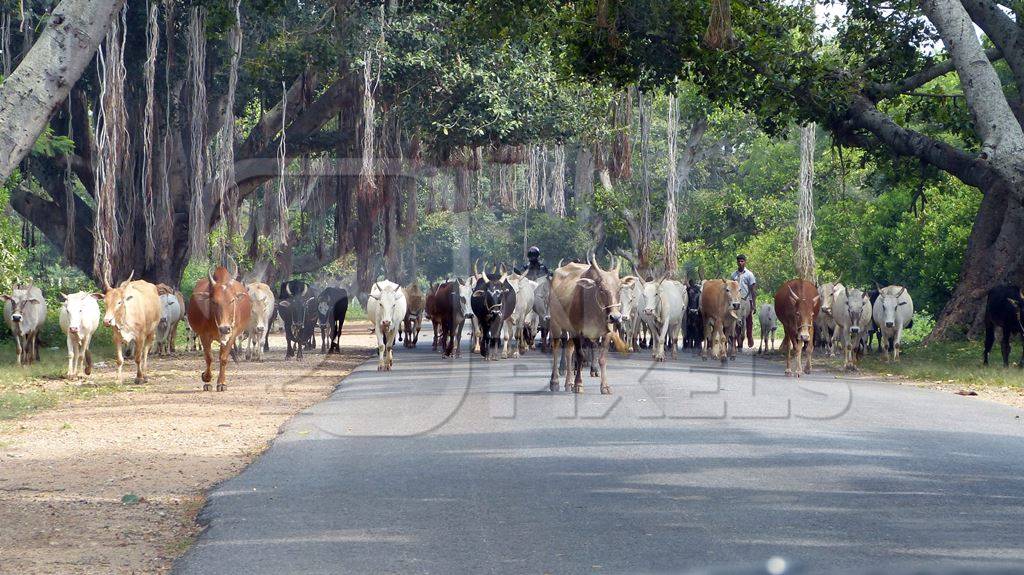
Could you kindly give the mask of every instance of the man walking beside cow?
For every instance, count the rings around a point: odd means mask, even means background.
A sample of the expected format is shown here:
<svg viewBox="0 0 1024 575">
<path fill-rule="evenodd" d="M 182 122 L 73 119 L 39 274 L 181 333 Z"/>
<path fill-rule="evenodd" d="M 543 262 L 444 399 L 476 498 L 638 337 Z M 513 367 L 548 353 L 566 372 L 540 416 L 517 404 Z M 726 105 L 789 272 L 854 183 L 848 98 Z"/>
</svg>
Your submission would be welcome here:
<svg viewBox="0 0 1024 575">
<path fill-rule="evenodd" d="M 737 323 L 738 328 L 736 335 L 738 347 L 742 350 L 743 346 L 744 330 L 748 348 L 753 348 L 754 344 L 753 333 L 753 312 L 756 308 L 756 301 L 757 279 L 753 272 L 746 267 L 747 259 L 743 253 L 736 256 L 737 268 L 731 275 L 731 279 L 739 284 L 741 297 L 749 304 L 743 306 L 744 313 Z"/>
</svg>

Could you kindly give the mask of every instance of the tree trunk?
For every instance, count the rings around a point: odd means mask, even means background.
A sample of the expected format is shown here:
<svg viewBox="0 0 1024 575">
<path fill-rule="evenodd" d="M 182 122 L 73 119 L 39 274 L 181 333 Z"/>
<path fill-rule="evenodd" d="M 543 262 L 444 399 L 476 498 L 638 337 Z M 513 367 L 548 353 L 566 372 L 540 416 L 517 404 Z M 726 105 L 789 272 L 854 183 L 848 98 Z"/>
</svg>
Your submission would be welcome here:
<svg viewBox="0 0 1024 575">
<path fill-rule="evenodd" d="M 794 257 L 794 262 L 798 277 L 807 281 L 817 282 L 816 267 L 812 241 L 813 231 L 815 227 L 814 215 L 813 182 L 815 135 L 816 125 L 812 122 L 801 127 L 800 152 L 800 167 L 798 191 L 798 213 L 796 225 L 796 232 L 793 243 Z"/>
<path fill-rule="evenodd" d="M 113 20 L 124 4 L 124 0 L 64 0 L 54 10 L 42 34 L 11 75 L 0 87 L 0 149 L 8 153 L 0 154 L 0 182 L 4 182 L 30 150 L 46 126 L 54 112 L 67 97 L 71 89 L 85 70 Z"/>
<path fill-rule="evenodd" d="M 668 101 L 667 140 L 668 144 L 667 159 L 666 205 L 664 217 L 664 264 L 666 276 L 675 277 L 678 271 L 678 244 L 676 194 L 678 183 L 677 157 L 678 115 L 675 94 L 669 94 Z"/>
</svg>

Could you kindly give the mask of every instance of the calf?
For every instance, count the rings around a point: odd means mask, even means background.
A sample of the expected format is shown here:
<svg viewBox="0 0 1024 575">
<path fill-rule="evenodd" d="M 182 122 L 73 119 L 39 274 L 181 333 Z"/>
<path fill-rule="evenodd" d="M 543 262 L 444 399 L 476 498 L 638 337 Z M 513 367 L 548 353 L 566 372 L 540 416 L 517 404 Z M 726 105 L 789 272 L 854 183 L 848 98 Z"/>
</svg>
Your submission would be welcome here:
<svg viewBox="0 0 1024 575">
<path fill-rule="evenodd" d="M 393 365 L 393 348 L 400 323 L 407 313 L 407 303 L 401 287 L 396 283 L 385 280 L 373 283 L 367 304 L 367 315 L 372 325 L 377 341 L 379 359 L 378 371 L 390 371 Z"/>
<path fill-rule="evenodd" d="M 689 348 L 699 352 L 701 350 L 703 338 L 703 322 L 700 309 L 701 293 L 701 286 L 691 281 L 687 288 L 687 303 L 684 321 L 684 326 L 683 349 Z"/>
<path fill-rule="evenodd" d="M 404 340 L 404 346 L 408 348 L 415 348 L 421 328 L 425 307 L 425 299 L 424 295 L 416 282 L 412 282 L 407 287 L 403 288 L 407 302 L 407 311 L 402 323 L 402 329 L 399 334 L 399 340 Z"/>
<path fill-rule="evenodd" d="M 859 289 L 840 287 L 834 294 L 832 315 L 836 323 L 839 341 L 844 351 L 844 368 L 850 370 L 857 370 L 857 364 L 863 355 L 864 341 L 872 322 L 872 309 L 869 295 Z"/>
<path fill-rule="evenodd" d="M 803 373 L 810 373 L 812 359 L 815 323 L 820 311 L 821 297 L 814 283 L 804 280 L 794 279 L 786 282 L 778 289 L 774 296 L 774 308 L 779 321 L 783 324 L 784 336 L 781 350 L 786 353 L 786 374 L 798 377 Z M 794 353 L 796 360 L 795 371 L 791 365 Z M 804 368 L 803 355 L 806 351 L 806 367 Z"/>
<path fill-rule="evenodd" d="M 248 341 L 248 346 L 246 352 L 246 360 L 262 362 L 270 327 L 270 323 L 275 311 L 275 298 L 270 286 L 264 283 L 254 282 L 246 285 L 252 307 L 249 321 L 245 331 Z"/>
<path fill-rule="evenodd" d="M 119 384 L 123 381 L 124 345 L 134 344 L 134 360 L 137 366 L 136 385 L 141 385 L 147 381 L 148 357 L 155 340 L 157 327 L 161 318 L 160 300 L 156 286 L 143 280 L 133 281 L 130 277 L 116 288 L 108 287 L 104 295 L 105 309 L 103 323 L 112 329 L 114 342 L 116 349 L 117 379 Z"/>
<path fill-rule="evenodd" d="M 914 311 L 912 299 L 904 286 L 891 285 L 880 289 L 879 296 L 873 305 L 873 318 L 875 323 L 879 325 L 882 337 L 891 356 L 892 361 L 897 361 L 899 357 L 903 330 L 912 325 Z"/>
<path fill-rule="evenodd" d="M 773 304 L 766 303 L 761 305 L 758 315 L 761 335 L 760 338 L 759 354 L 769 351 L 769 341 L 770 343 L 771 351 L 775 351 L 775 335 L 778 320 Z"/>
<path fill-rule="evenodd" d="M 28 286 L 15 287 L 10 295 L 0 295 L 0 299 L 4 300 L 4 318 L 15 339 L 17 364 L 21 366 L 29 365 L 39 359 L 39 334 L 46 319 L 47 306 L 41 290 L 30 283 Z"/>
<path fill-rule="evenodd" d="M 322 352 L 326 354 L 335 353 L 340 353 L 339 340 L 346 316 L 349 303 L 349 295 L 346 289 L 332 287 L 326 287 L 316 298 L 317 316 L 317 324 L 320 330 Z"/>
<path fill-rule="evenodd" d="M 1003 285 L 992 288 L 988 293 L 985 312 L 985 339 L 983 359 L 984 365 L 988 365 L 989 354 L 993 346 L 995 338 L 995 328 L 999 327 L 1001 331 L 1001 349 L 1004 368 L 1009 366 L 1010 342 L 1012 335 L 1017 334 L 1021 335 L 1022 349 L 1022 357 L 1018 367 L 1024 369 L 1024 322 L 1021 317 L 1024 313 L 1024 291 L 1017 286 Z"/>
<path fill-rule="evenodd" d="M 160 303 L 161 317 L 157 327 L 156 338 L 156 345 L 158 354 L 163 357 L 170 355 L 173 351 L 178 325 L 185 315 L 185 306 L 176 293 L 172 292 L 159 295 Z"/>
<path fill-rule="evenodd" d="M 235 279 L 238 275 L 237 264 L 229 259 L 231 270 L 224 266 L 218 267 L 196 283 L 188 307 L 188 317 L 189 323 L 197 333 L 203 348 L 206 367 L 201 376 L 204 391 L 211 391 L 212 369 L 212 347 L 215 340 L 219 345 L 219 370 L 216 387 L 217 392 L 226 391 L 226 369 L 229 355 L 234 349 L 238 336 L 246 330 L 250 323 L 252 312 L 252 301 L 246 286 Z"/>
<path fill-rule="evenodd" d="M 512 275 L 507 281 L 514 291 L 515 302 L 512 312 L 503 322 L 502 342 L 503 346 L 502 358 L 508 358 L 511 339 L 516 339 L 516 345 L 512 353 L 511 357 L 517 358 L 528 349 L 525 339 L 525 332 L 528 332 L 527 317 L 533 311 L 537 282 L 520 275 Z"/>
<path fill-rule="evenodd" d="M 64 301 L 61 307 L 59 319 L 61 328 L 66 335 L 68 358 L 68 369 L 67 378 L 73 379 L 83 374 L 87 376 L 91 375 L 92 365 L 92 359 L 89 347 L 93 336 L 99 325 L 101 315 L 97 300 L 101 298 L 102 294 L 93 294 L 86 292 L 78 292 L 69 295 L 61 294 Z"/>
<path fill-rule="evenodd" d="M 296 280 L 282 283 L 282 288 L 279 294 L 278 312 L 283 322 L 287 348 L 286 357 L 295 357 L 302 360 L 304 349 L 310 349 L 309 341 L 313 339 L 317 321 L 316 291 L 303 282 Z"/>
<path fill-rule="evenodd" d="M 676 343 L 681 333 L 684 309 L 687 305 L 687 293 L 682 283 L 674 280 L 664 278 L 654 282 L 640 282 L 644 292 L 644 320 L 652 334 L 652 356 L 655 361 L 665 361 L 665 354 L 666 348 L 670 349 L 674 360 L 677 356 Z"/>
</svg>

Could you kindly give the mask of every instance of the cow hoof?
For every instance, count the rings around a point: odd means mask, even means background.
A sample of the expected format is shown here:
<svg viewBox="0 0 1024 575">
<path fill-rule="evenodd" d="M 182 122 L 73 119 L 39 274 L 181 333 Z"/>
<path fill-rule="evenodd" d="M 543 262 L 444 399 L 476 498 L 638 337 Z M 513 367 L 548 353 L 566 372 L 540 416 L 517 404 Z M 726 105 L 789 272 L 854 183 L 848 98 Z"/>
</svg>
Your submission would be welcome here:
<svg viewBox="0 0 1024 575">
<path fill-rule="evenodd" d="M 665 361 L 665 358 L 663 357 L 654 357 L 655 361 L 660 363 Z"/>
<path fill-rule="evenodd" d="M 601 394 L 606 395 L 610 395 L 612 392 L 610 388 L 610 386 L 603 386 L 601 389 Z"/>
<path fill-rule="evenodd" d="M 384 366 L 380 365 L 379 364 L 377 369 L 378 371 L 382 371 L 384 370 Z"/>
<path fill-rule="evenodd" d="M 559 387 L 559 385 L 557 381 L 551 381 L 549 384 L 549 390 L 552 392 L 557 392 Z"/>
<path fill-rule="evenodd" d="M 210 384 L 204 384 L 203 387 L 203 391 L 206 392 L 213 390 Z"/>
<path fill-rule="evenodd" d="M 573 392 L 576 394 L 583 394 L 583 386 L 580 384 L 575 384 L 573 387 Z"/>
<path fill-rule="evenodd" d="M 707 357 L 702 355 L 701 358 L 701 360 L 706 362 L 708 358 Z"/>
<path fill-rule="evenodd" d="M 512 357 L 518 359 L 516 358 L 520 358 L 521 354 L 518 352 L 514 352 L 516 353 L 513 353 Z"/>
<path fill-rule="evenodd" d="M 201 375 L 201 380 L 205 383 L 209 383 L 212 379 L 212 375 L 208 372 L 203 372 Z"/>
<path fill-rule="evenodd" d="M 218 384 L 216 387 L 216 391 L 219 392 L 221 392 L 226 391 L 226 385 L 224 384 Z"/>
</svg>

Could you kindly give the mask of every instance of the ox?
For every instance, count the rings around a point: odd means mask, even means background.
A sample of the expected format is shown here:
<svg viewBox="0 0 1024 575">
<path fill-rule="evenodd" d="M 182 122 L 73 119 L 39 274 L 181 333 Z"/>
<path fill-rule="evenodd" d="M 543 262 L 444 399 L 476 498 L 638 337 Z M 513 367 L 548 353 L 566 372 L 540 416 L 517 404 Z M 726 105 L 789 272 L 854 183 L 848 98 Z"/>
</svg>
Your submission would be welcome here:
<svg viewBox="0 0 1024 575">
<path fill-rule="evenodd" d="M 735 354 L 731 347 L 735 345 L 734 336 L 738 314 L 742 306 L 742 300 L 739 283 L 734 280 L 719 279 L 704 281 L 700 302 L 700 310 L 704 323 L 704 348 L 701 354 L 702 359 L 706 360 L 709 353 L 713 359 L 718 359 L 724 364 Z"/>
<path fill-rule="evenodd" d="M 437 319 L 442 357 L 447 358 L 460 356 L 460 345 L 461 335 L 465 322 L 465 313 L 468 300 L 461 280 L 450 280 L 439 285 L 435 293 L 433 308 Z"/>
<path fill-rule="evenodd" d="M 287 346 L 286 357 L 295 357 L 302 359 L 304 349 L 315 349 L 315 330 L 317 322 L 317 316 L 316 291 L 304 282 L 297 280 L 283 282 L 279 294 L 278 310 L 283 323 Z"/>
<path fill-rule="evenodd" d="M 319 328 L 321 337 L 321 349 L 324 354 L 340 353 L 339 341 L 349 304 L 349 295 L 346 289 L 334 287 L 327 287 L 317 296 L 316 305 L 317 324 Z"/>
<path fill-rule="evenodd" d="M 682 283 L 674 280 L 664 278 L 654 282 L 646 282 L 640 281 L 644 294 L 644 320 L 652 335 L 652 356 L 655 361 L 664 361 L 666 348 L 670 349 L 674 360 L 677 356 L 676 344 L 681 334 L 684 309 L 687 307 L 687 293 Z"/>
<path fill-rule="evenodd" d="M 269 334 L 270 325 L 275 309 L 275 299 L 272 289 L 265 283 L 254 282 L 246 285 L 252 308 L 249 321 L 245 331 L 248 341 L 248 346 L 246 352 L 246 359 L 261 362 Z"/>
<path fill-rule="evenodd" d="M 22 366 L 31 364 L 39 359 L 39 333 L 46 320 L 47 306 L 41 290 L 30 283 L 29 286 L 15 287 L 10 295 L 0 295 L 0 299 L 4 300 L 4 318 L 15 339 L 18 365 Z"/>
<path fill-rule="evenodd" d="M 116 349 L 117 374 L 118 384 L 122 382 L 124 358 L 123 347 L 134 343 L 134 358 L 137 368 L 135 383 L 139 386 L 147 381 L 148 357 L 155 340 L 157 327 L 161 318 L 160 299 L 156 286 L 143 280 L 132 281 L 131 276 L 116 288 L 107 287 L 104 297 L 105 304 L 104 325 L 113 328 L 113 339 Z"/>
<path fill-rule="evenodd" d="M 639 339 L 644 319 L 645 301 L 643 283 L 641 278 L 632 275 L 621 278 L 619 295 L 621 319 L 619 326 L 619 330 L 623 338 L 632 351 L 639 351 L 640 347 Z"/>
<path fill-rule="evenodd" d="M 869 295 L 861 290 L 842 286 L 834 292 L 832 315 L 836 324 L 838 339 L 844 351 L 844 368 L 848 370 L 857 370 L 857 364 L 863 355 L 866 337 L 872 321 L 872 309 Z"/>
<path fill-rule="evenodd" d="M 507 274 L 502 274 L 498 277 L 492 277 L 485 271 L 480 273 L 472 295 L 471 302 L 473 313 L 477 320 L 480 351 L 481 356 L 486 359 L 497 359 L 497 350 L 500 343 L 502 325 L 510 317 L 516 306 L 516 295 L 508 280 Z"/>
<path fill-rule="evenodd" d="M 1001 343 L 1002 358 L 1004 367 L 1009 367 L 1010 341 L 1013 334 L 1020 334 L 1024 346 L 1024 322 L 1021 317 L 1024 312 L 1024 290 L 1016 286 L 1002 285 L 993 288 L 988 292 L 984 319 L 985 327 L 985 343 L 983 359 L 984 365 L 988 365 L 988 358 L 995 339 L 995 328 L 1000 327 L 1002 336 Z M 1022 348 L 1022 358 L 1017 367 L 1024 368 L 1024 348 Z"/>
<path fill-rule="evenodd" d="M 503 347 L 502 358 L 509 358 L 510 340 L 516 339 L 516 345 L 510 357 L 517 358 L 529 348 L 526 340 L 529 329 L 527 322 L 528 317 L 533 311 L 537 282 L 520 275 L 511 275 L 507 281 L 514 291 L 515 303 L 512 312 L 503 323 L 502 343 Z"/>
<path fill-rule="evenodd" d="M 436 292 L 441 284 L 432 284 L 424 300 L 424 314 L 426 318 L 430 320 L 433 332 L 432 345 L 432 351 L 437 351 L 441 340 L 441 333 L 440 322 L 441 316 L 437 309 L 436 302 Z"/>
<path fill-rule="evenodd" d="M 66 335 L 68 355 L 68 369 L 67 378 L 72 379 L 83 374 L 87 376 L 91 374 L 92 366 L 92 357 L 89 349 L 92 337 L 99 325 L 101 315 L 97 300 L 103 296 L 84 292 L 78 292 L 69 295 L 61 294 L 64 301 L 61 307 L 59 318 L 61 329 Z"/>
<path fill-rule="evenodd" d="M 238 336 L 249 327 L 252 311 L 252 301 L 245 285 L 235 279 L 237 275 L 237 264 L 230 260 L 232 271 L 223 266 L 218 267 L 196 283 L 188 307 L 188 321 L 199 337 L 204 353 L 206 368 L 201 377 L 204 383 L 203 390 L 210 391 L 212 375 L 212 345 L 215 340 L 219 345 L 219 370 L 216 387 L 217 392 L 225 390 L 226 368 L 229 354 L 233 351 Z"/>
<path fill-rule="evenodd" d="M 471 303 L 472 295 L 476 283 L 469 280 L 460 279 L 457 280 L 459 285 L 459 300 L 462 311 L 463 320 L 458 329 L 457 335 L 460 341 L 465 326 L 466 320 L 469 319 L 471 323 L 471 352 L 473 347 L 472 342 L 476 335 L 474 326 L 475 322 L 475 317 L 473 314 Z M 457 347 L 456 354 L 458 356 L 459 352 Z"/>
<path fill-rule="evenodd" d="M 687 287 L 687 303 L 684 321 L 684 326 L 683 349 L 689 348 L 699 351 L 702 346 L 704 325 L 700 309 L 701 293 L 701 285 L 691 281 Z"/>
<path fill-rule="evenodd" d="M 814 327 L 821 308 L 821 297 L 814 283 L 798 279 L 786 281 L 774 294 L 774 306 L 777 317 L 783 326 L 784 334 L 781 350 L 786 353 L 786 374 L 799 377 L 802 373 L 810 373 L 813 349 Z M 791 363 L 794 352 L 796 357 L 796 369 L 792 370 Z M 803 365 L 802 358 L 806 350 L 806 368 L 802 369 Z"/>
<path fill-rule="evenodd" d="M 874 304 L 872 313 L 874 322 L 879 326 L 880 332 L 893 361 L 899 360 L 901 342 L 903 330 L 912 327 L 914 310 L 912 299 L 904 286 L 891 285 L 879 290 L 879 295 Z"/>
<path fill-rule="evenodd" d="M 414 348 L 418 342 L 418 337 L 421 330 L 423 316 L 425 309 L 425 297 L 419 286 L 416 282 L 412 282 L 407 286 L 403 288 L 407 302 L 407 310 L 406 315 L 402 322 L 402 328 L 398 335 L 399 341 L 404 341 L 404 346 L 408 348 Z"/>
<path fill-rule="evenodd" d="M 378 371 L 390 371 L 393 364 L 393 349 L 397 332 L 407 311 L 407 304 L 404 293 L 400 286 L 396 283 L 385 280 L 373 283 L 367 304 L 367 314 L 376 336 L 379 356 Z"/>
<path fill-rule="evenodd" d="M 175 340 L 179 323 L 185 316 L 185 304 L 182 296 L 173 290 L 168 291 L 160 289 L 161 284 L 157 286 L 160 300 L 161 317 L 157 327 L 156 338 L 156 345 L 158 354 L 163 357 L 169 355 L 174 352 Z"/>
<path fill-rule="evenodd" d="M 621 286 L 618 261 L 611 271 L 601 269 L 595 257 L 591 255 L 589 264 L 570 263 L 555 270 L 552 282 L 551 297 L 551 315 L 552 367 L 549 385 L 551 392 L 558 389 L 559 346 L 563 341 L 566 348 L 566 358 L 565 391 L 572 389 L 575 393 L 582 393 L 582 373 L 583 347 L 597 345 L 601 347 L 596 363 L 591 360 L 591 375 L 599 374 L 601 394 L 611 394 L 611 389 L 607 382 L 607 355 L 609 343 L 614 341 L 619 351 L 627 351 L 626 346 L 616 332 L 621 320 L 619 293 Z"/>
<path fill-rule="evenodd" d="M 873 317 L 870 325 L 866 340 L 866 349 L 870 351 L 872 344 L 873 338 L 877 338 L 877 351 L 882 353 L 882 339 L 881 332 L 878 325 L 874 321 Z M 880 292 L 878 287 L 876 287 L 871 289 L 867 292 L 869 297 L 872 311 Z"/>
<path fill-rule="evenodd" d="M 765 303 L 761 305 L 758 315 L 760 330 L 760 343 L 758 351 L 759 354 L 769 351 L 769 342 L 770 344 L 770 351 L 775 351 L 775 333 L 777 329 L 778 318 L 772 304 Z"/>
<path fill-rule="evenodd" d="M 842 283 L 836 282 L 828 282 L 817 286 L 820 304 L 820 312 L 814 326 L 815 330 L 815 345 L 822 347 L 828 357 L 835 356 L 835 344 L 839 337 L 833 315 L 833 308 L 836 292 L 845 289 Z"/>
</svg>

